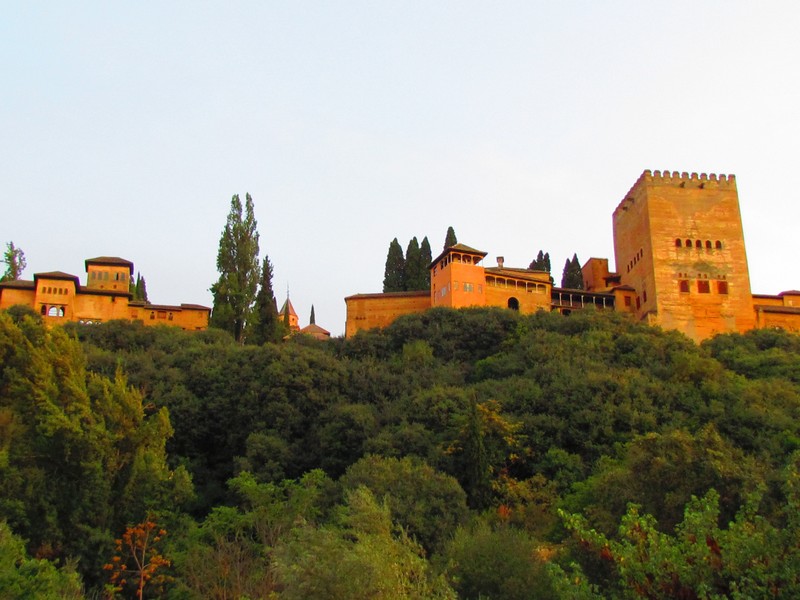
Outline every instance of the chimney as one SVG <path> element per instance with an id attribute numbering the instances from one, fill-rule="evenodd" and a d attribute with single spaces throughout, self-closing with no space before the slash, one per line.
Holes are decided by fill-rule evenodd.
<path id="1" fill-rule="evenodd" d="M 504 257 L 502 256 L 498 256 L 497 259 L 497 264 L 498 268 L 503 268 L 504 264 Z"/>

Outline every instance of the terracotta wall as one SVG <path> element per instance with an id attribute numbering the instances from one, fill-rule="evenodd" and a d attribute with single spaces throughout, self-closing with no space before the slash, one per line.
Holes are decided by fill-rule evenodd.
<path id="1" fill-rule="evenodd" d="M 345 298 L 347 308 L 346 327 L 345 336 L 350 337 L 360 330 L 378 327 L 385 327 L 402 315 L 411 314 L 425 311 L 431 307 L 430 294 L 424 291 L 422 292 L 395 293 L 389 294 L 361 294 Z"/>

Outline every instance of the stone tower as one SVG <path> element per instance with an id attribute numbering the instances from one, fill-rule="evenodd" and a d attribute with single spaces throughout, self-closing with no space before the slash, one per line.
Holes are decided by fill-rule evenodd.
<path id="1" fill-rule="evenodd" d="M 635 313 L 639 318 L 668 329 L 677 329 L 697 341 L 722 332 L 742 332 L 754 327 L 754 312 L 736 184 L 734 176 L 652 171 L 646 170 L 613 213 L 614 246 L 616 265 L 622 284 L 631 286 L 637 290 Z"/>

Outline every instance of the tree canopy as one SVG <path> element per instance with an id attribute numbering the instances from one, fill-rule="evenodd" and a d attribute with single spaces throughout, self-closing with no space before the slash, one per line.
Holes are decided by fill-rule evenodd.
<path id="1" fill-rule="evenodd" d="M 34 572 L 66 590 L 79 575 L 89 597 L 100 597 L 104 582 L 123 587 L 120 573 L 138 571 L 114 563 L 119 540 L 156 530 L 163 598 L 440 597 L 481 598 L 796 597 L 800 568 L 797 558 L 797 456 L 800 440 L 800 337 L 774 329 L 715 337 L 699 346 L 680 334 L 638 324 L 619 313 L 587 310 L 566 317 L 545 312 L 527 315 L 503 309 L 436 309 L 400 318 L 386 328 L 322 342 L 300 335 L 277 344 L 241 344 L 220 328 L 197 333 L 120 321 L 48 328 L 30 308 L 0 312 L 0 512 L 14 541 L 4 547 L 0 525 L 0 578 L 7 572 L 21 590 L 34 589 Z M 77 559 L 76 576 L 67 566 Z"/>

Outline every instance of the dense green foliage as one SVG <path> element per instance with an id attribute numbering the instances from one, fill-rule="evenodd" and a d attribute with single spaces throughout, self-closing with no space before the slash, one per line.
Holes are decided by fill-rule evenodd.
<path id="1" fill-rule="evenodd" d="M 681 597 L 694 598 L 795 597 L 800 568 L 797 562 L 797 464 L 791 453 L 800 449 L 800 338 L 773 329 L 719 337 L 698 346 L 679 334 L 634 324 L 622 315 L 587 310 L 567 317 L 546 313 L 527 315 L 500 309 L 433 310 L 399 319 L 386 329 L 323 342 L 299 337 L 280 344 L 242 345 L 220 329 L 194 333 L 122 322 L 48 330 L 27 310 L 0 314 L 0 514 L 36 559 L 75 560 L 88 592 L 98 587 L 113 539 L 153 512 L 169 533 L 163 553 L 172 563 L 165 595 L 176 598 L 512 598 Z"/>

